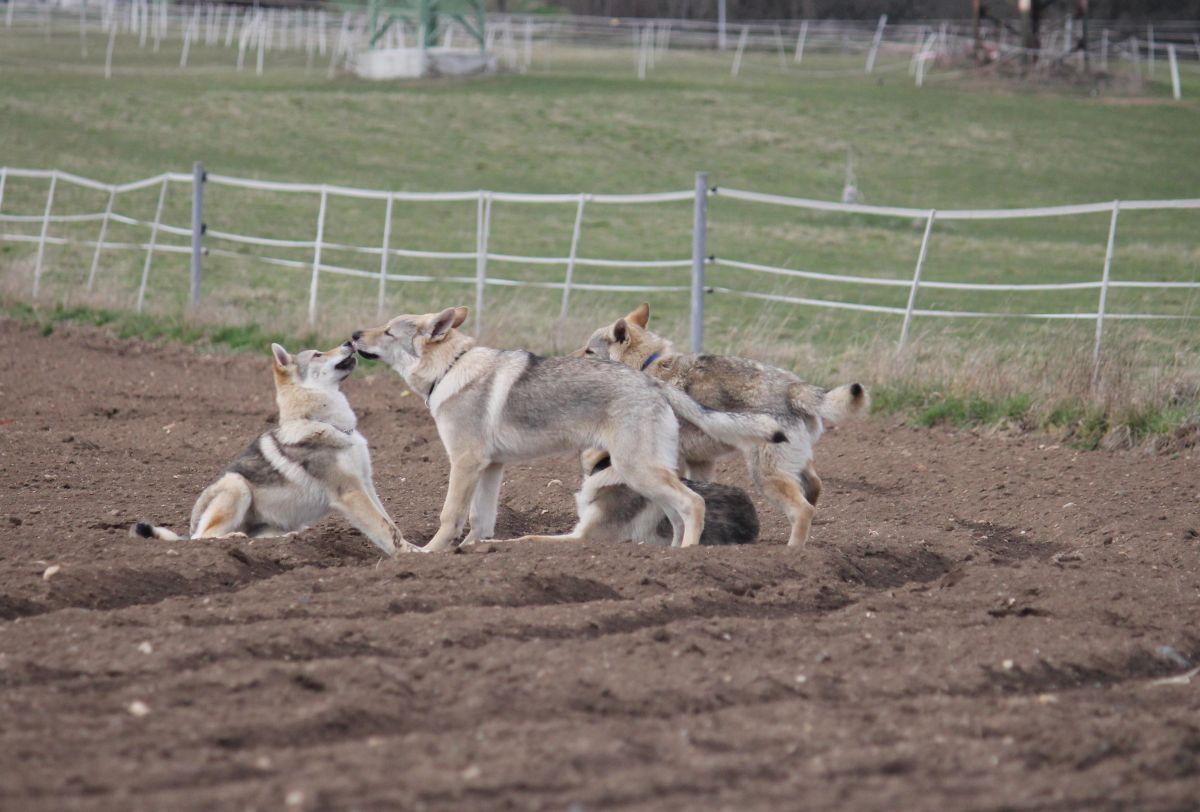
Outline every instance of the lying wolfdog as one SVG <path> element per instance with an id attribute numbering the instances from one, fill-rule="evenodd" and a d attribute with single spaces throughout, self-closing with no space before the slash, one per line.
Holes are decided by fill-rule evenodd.
<path id="1" fill-rule="evenodd" d="M 364 358 L 385 360 L 427 402 L 450 460 L 450 480 L 438 531 L 424 549 L 435 551 L 449 549 L 470 519 L 470 530 L 464 544 L 493 537 L 503 467 L 506 463 L 591 447 L 607 450 L 617 475 L 632 489 L 658 506 L 672 522 L 674 547 L 699 544 L 704 518 L 704 500 L 682 484 L 676 472 L 678 427 L 674 411 L 731 447 L 785 440 L 776 420 L 766 415 L 727 415 L 706 410 L 681 392 L 671 390 L 622 365 L 574 358 L 542 358 L 523 351 L 506 351 L 476 346 L 474 339 L 457 330 L 467 317 L 467 308 L 458 307 L 427 315 L 401 315 L 382 326 L 354 333 L 353 345 Z"/>
<path id="2" fill-rule="evenodd" d="M 643 304 L 627 316 L 595 331 L 577 356 L 616 360 L 687 394 L 706 407 L 732 413 L 769 415 L 783 425 L 788 442 L 776 444 L 762 442 L 741 448 L 753 480 L 771 501 L 783 508 L 791 525 L 788 546 L 802 546 L 807 540 L 822 484 L 812 465 L 813 447 L 823 432 L 824 421 L 836 424 L 865 411 L 869 397 L 861 384 L 853 383 L 828 390 L 806 383 L 789 371 L 740 357 L 676 353 L 670 341 L 646 329 L 650 306 Z M 684 424 L 680 433 L 680 454 L 692 479 L 709 480 L 717 457 L 736 449 L 709 433 Z"/>
<path id="3" fill-rule="evenodd" d="M 356 429 L 356 418 L 339 385 L 354 369 L 357 362 L 352 345 L 348 342 L 328 352 L 304 351 L 293 357 L 279 344 L 272 345 L 279 426 L 261 435 L 199 496 L 191 515 L 189 538 L 216 538 L 237 535 L 256 537 L 284 535 L 312 524 L 333 509 L 342 513 L 383 552 L 394 556 L 397 544 L 406 549 L 420 550 L 406 542 L 381 504 L 374 487 L 367 442 Z M 167 528 L 139 522 L 130 529 L 134 536 L 175 541 L 183 539 Z"/>
<path id="4" fill-rule="evenodd" d="M 612 468 L 608 453 L 597 449 L 587 449 L 581 455 L 584 478 L 576 499 L 579 521 L 569 534 L 523 536 L 516 541 L 629 542 L 664 546 L 670 543 L 672 534 L 669 520 L 657 507 L 625 485 Z M 753 503 L 743 490 L 731 486 L 683 479 L 684 484 L 703 498 L 705 506 L 705 522 L 700 541 L 701 545 L 731 545 L 752 543 L 758 535 L 759 523 Z"/>

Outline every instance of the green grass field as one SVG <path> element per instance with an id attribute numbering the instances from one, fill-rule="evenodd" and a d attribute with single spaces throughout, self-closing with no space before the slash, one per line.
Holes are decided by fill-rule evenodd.
<path id="1" fill-rule="evenodd" d="M 264 76 L 233 70 L 237 50 L 197 45 L 181 71 L 178 41 L 140 51 L 133 36 L 119 38 L 112 81 L 103 79 L 104 39 L 94 34 L 83 60 L 77 31 L 66 28 L 49 37 L 0 29 L 0 165 L 60 169 L 120 183 L 205 162 L 209 173 L 399 190 L 630 193 L 689 189 L 698 169 L 719 186 L 832 200 L 840 197 L 847 147 L 854 148 L 859 185 L 868 203 L 941 209 L 1033 206 L 1123 199 L 1200 197 L 1200 70 L 1185 64 L 1183 102 L 1171 102 L 1165 69 L 1134 94 L 1123 80 L 1098 89 L 1063 85 L 1033 90 L 1013 82 L 934 73 L 925 88 L 914 88 L 904 54 L 883 54 L 875 77 L 857 75 L 861 59 L 814 52 L 801 70 L 780 71 L 774 54 L 749 54 L 739 78 L 729 76 L 729 55 L 672 52 L 641 82 L 630 54 L 558 51 L 537 54 L 530 74 L 389 84 L 326 77 L 323 61 L 306 71 L 304 53 L 269 53 Z M 761 356 L 821 381 L 859 376 L 890 392 L 884 403 L 976 423 L 971 410 L 944 407 L 956 397 L 1004 404 L 1023 396 L 1025 419 L 1044 423 L 1069 403 L 1065 424 L 1086 412 L 1129 424 L 1120 414 L 1164 413 L 1166 428 L 1194 414 L 1200 371 L 1200 333 L 1195 322 L 1108 323 L 1102 386 L 1090 386 L 1091 321 L 1051 324 L 1026 320 L 918 320 L 911 351 L 895 357 L 899 318 L 759 302 L 716 293 L 707 297 L 707 347 Z M 715 197 L 710 204 L 709 252 L 720 257 L 808 270 L 908 279 L 917 256 L 923 223 L 770 207 Z M 1108 214 L 1053 219 L 936 224 L 923 277 L 929 281 L 1094 282 L 1102 271 Z M 304 335 L 309 271 L 270 266 L 246 256 L 205 259 L 205 304 L 191 322 L 250 325 L 284 335 Z M 558 326 L 559 292 L 488 287 L 483 331 L 492 342 L 560 350 L 638 303 L 633 294 L 575 293 L 569 322 Z M 1200 211 L 1122 213 L 1117 234 L 1113 279 L 1200 281 Z M 690 203 L 588 207 L 578 254 L 623 259 L 681 259 L 690 256 Z M 85 291 L 91 248 L 50 246 L 37 306 L 130 308 L 142 269 L 141 252 L 104 252 L 94 292 Z M 211 229 L 285 239 L 314 238 L 317 196 L 242 191 L 209 185 L 205 218 Z M 489 249 L 499 253 L 566 256 L 575 206 L 495 204 Z M 476 204 L 396 204 L 392 224 L 392 248 L 473 251 Z M 919 308 L 1016 312 L 1095 312 L 1096 290 L 1028 294 L 922 291 Z M 904 306 L 905 288 L 854 287 L 710 268 L 709 284 L 793 296 Z M 376 318 L 376 281 L 322 276 L 319 333 L 327 340 Z M 158 321 L 185 323 L 187 258 L 159 253 L 152 267 L 145 308 Z M 376 247 L 383 238 L 383 203 L 334 199 L 327 216 L 326 241 Z M 1113 290 L 1108 311 L 1200 315 L 1200 291 Z M 475 300 L 471 285 L 389 283 L 387 311 L 408 312 Z M 29 302 L 34 246 L 0 240 L 0 284 L 10 302 Z M 579 269 L 576 282 L 687 284 L 688 270 Z M 0 213 L 41 214 L 47 182 L 9 179 Z M 650 295 L 659 328 L 686 344 L 687 293 Z M 474 262 L 391 259 L 391 273 L 474 276 Z M 105 194 L 59 185 L 54 212 L 103 211 Z M 492 262 L 489 276 L 561 282 L 563 268 Z M 190 189 L 179 184 L 167 194 L 163 221 L 181 227 L 189 222 Z M 119 197 L 116 211 L 147 221 L 153 217 L 157 189 Z M 379 257 L 326 250 L 322 262 L 377 272 Z M 53 225 L 52 235 L 95 239 L 97 224 Z M 113 224 L 108 239 L 141 241 L 146 230 Z M 270 256 L 311 262 L 311 250 L 271 248 Z M 9 233 L 37 234 L 40 223 L 2 223 Z M 210 239 L 212 248 L 245 250 Z"/>

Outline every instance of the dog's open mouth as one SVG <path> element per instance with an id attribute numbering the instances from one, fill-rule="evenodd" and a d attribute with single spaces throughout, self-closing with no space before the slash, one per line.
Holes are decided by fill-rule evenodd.
<path id="1" fill-rule="evenodd" d="M 377 354 L 369 352 L 358 347 L 357 351 L 359 355 L 365 359 L 370 360 L 378 360 L 380 356 Z"/>
<path id="2" fill-rule="evenodd" d="M 335 368 L 339 370 L 352 370 L 356 366 L 357 360 L 354 354 L 350 354 L 344 359 L 335 365 Z"/>

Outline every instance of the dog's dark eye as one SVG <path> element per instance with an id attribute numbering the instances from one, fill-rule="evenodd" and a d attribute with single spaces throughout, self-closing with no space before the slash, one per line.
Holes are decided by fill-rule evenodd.
<path id="1" fill-rule="evenodd" d="M 315 358 L 313 359 L 322 357 L 323 353 L 317 352 L 311 357 Z"/>
<path id="2" fill-rule="evenodd" d="M 385 328 L 384 334 L 390 337 L 396 337 L 390 332 L 390 328 L 386 329 Z"/>
<path id="3" fill-rule="evenodd" d="M 587 348 L 585 351 L 585 356 L 592 356 L 596 355 L 595 351 L 591 348 Z"/>

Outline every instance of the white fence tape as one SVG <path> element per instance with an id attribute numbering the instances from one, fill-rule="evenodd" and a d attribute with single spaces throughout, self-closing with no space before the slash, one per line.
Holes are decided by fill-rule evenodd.
<path id="1" fill-rule="evenodd" d="M 553 194 L 477 191 L 443 192 L 392 191 L 335 185 L 272 181 L 213 174 L 206 177 L 209 184 L 267 193 L 307 194 L 320 197 L 316 239 L 284 239 L 210 229 L 205 232 L 208 240 L 253 248 L 297 249 L 311 253 L 308 259 L 269 256 L 211 246 L 207 254 L 311 272 L 309 313 L 315 319 L 319 298 L 319 278 L 327 274 L 378 281 L 382 306 L 386 282 L 474 284 L 480 306 L 484 287 L 528 288 L 563 291 L 561 317 L 566 319 L 571 291 L 622 293 L 684 293 L 693 289 L 686 285 L 654 284 L 581 283 L 572 279 L 575 267 L 653 270 L 693 268 L 693 259 L 619 259 L 577 256 L 585 204 L 644 205 L 695 202 L 698 191 L 633 194 Z M 909 293 L 907 306 L 860 303 L 705 285 L 706 292 L 804 306 L 903 316 L 902 344 L 912 317 L 999 319 L 1080 320 L 1097 322 L 1096 357 L 1104 320 L 1176 320 L 1196 318 L 1188 313 L 1106 313 L 1106 291 L 1115 288 L 1150 290 L 1200 290 L 1200 281 L 1117 280 L 1109 278 L 1110 256 L 1099 281 L 1003 283 L 922 280 L 920 269 L 905 279 L 789 268 L 722 257 L 708 257 L 707 266 L 842 285 L 904 289 Z M 160 243 L 161 235 L 194 239 L 194 230 L 162 222 L 163 203 L 169 183 L 193 184 L 192 173 L 166 173 L 122 184 L 110 184 L 62 171 L 0 167 L 0 194 L 12 199 L 13 179 L 50 180 L 51 188 L 41 213 L 0 213 L 0 223 L 40 225 L 40 233 L 0 233 L 0 240 L 38 245 L 34 285 L 40 281 L 46 246 L 78 245 L 95 249 L 87 288 L 92 289 L 101 250 L 134 250 L 146 252 L 137 302 L 143 304 L 154 253 L 188 254 L 192 247 Z M 439 251 L 394 246 L 388 217 L 383 244 L 357 245 L 327 241 L 324 232 L 326 210 L 332 198 L 386 201 L 389 214 L 395 201 L 476 203 L 477 211 L 475 251 Z M 841 203 L 719 187 L 706 190 L 708 197 L 823 212 L 924 220 L 926 225 L 921 254 L 925 253 L 935 221 L 1002 220 L 1110 213 L 1109 254 L 1120 211 L 1200 210 L 1200 198 L 1128 201 L 1017 208 L 940 210 Z M 488 251 L 493 203 L 572 205 L 576 207 L 569 256 L 523 255 Z M 1004 293 L 1100 290 L 1099 311 L 1017 313 L 1002 311 L 960 311 L 915 307 L 919 289 Z M 104 212 L 53 214 L 55 183 L 109 192 Z M 476 262 L 474 276 L 395 273 L 387 269 L 386 258 Z M 154 220 L 138 219 L 112 209 L 117 195 L 159 186 L 159 201 Z M 532 281 L 507 278 L 487 273 L 488 262 L 533 266 L 559 266 L 567 271 L 562 281 Z M 97 240 L 50 235 L 51 225 L 101 222 Z M 323 260 L 322 252 L 339 252 L 380 258 L 377 269 L 348 267 Z M 149 229 L 145 243 L 105 239 L 110 222 Z"/>

